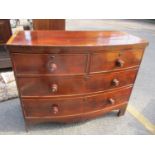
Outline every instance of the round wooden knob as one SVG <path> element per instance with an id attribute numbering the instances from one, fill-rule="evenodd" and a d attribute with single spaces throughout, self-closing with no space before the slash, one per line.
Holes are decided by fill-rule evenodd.
<path id="1" fill-rule="evenodd" d="M 58 88 L 57 84 L 53 84 L 52 87 L 52 91 L 53 93 L 57 92 Z"/>
<path id="2" fill-rule="evenodd" d="M 114 104 L 115 102 L 116 101 L 112 98 L 109 98 L 108 101 L 110 104 Z"/>
<path id="3" fill-rule="evenodd" d="M 51 62 L 49 64 L 49 69 L 52 73 L 53 72 L 57 69 L 57 65 L 55 63 Z"/>
<path id="4" fill-rule="evenodd" d="M 119 59 L 117 59 L 116 62 L 116 66 L 121 67 L 123 67 L 125 62 L 123 60 Z"/>
<path id="5" fill-rule="evenodd" d="M 118 86 L 119 84 L 119 80 L 115 79 L 112 80 L 112 85 L 114 86 Z"/>
<path id="6" fill-rule="evenodd" d="M 50 59 L 52 60 L 56 57 L 54 55 L 50 55 Z"/>
<path id="7" fill-rule="evenodd" d="M 60 111 L 59 110 L 57 105 L 53 105 L 52 107 L 52 111 L 55 115 L 56 114 Z"/>

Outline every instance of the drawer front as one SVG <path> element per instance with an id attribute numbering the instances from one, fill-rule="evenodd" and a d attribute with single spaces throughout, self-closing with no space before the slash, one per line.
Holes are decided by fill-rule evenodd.
<path id="1" fill-rule="evenodd" d="M 120 90 L 110 91 L 112 92 L 103 93 L 96 95 L 91 96 L 86 98 L 86 102 L 87 101 L 84 107 L 84 111 L 93 111 L 98 110 L 112 106 L 116 106 L 115 105 L 124 103 L 128 102 L 132 89 L 132 87 L 127 87 L 129 88 L 124 88 Z"/>
<path id="2" fill-rule="evenodd" d="M 77 114 L 82 114 L 82 113 L 91 111 L 100 110 L 104 108 L 106 108 L 117 105 L 118 104 L 122 104 L 129 101 L 128 100 L 131 92 L 131 87 L 123 89 L 106 93 L 102 93 L 94 96 L 85 97 L 81 98 L 77 98 L 59 99 L 34 99 L 22 99 L 23 104 L 24 106 L 24 110 L 26 117 L 37 117 L 56 116 L 72 115 Z"/>
<path id="3" fill-rule="evenodd" d="M 90 72 L 97 72 L 113 70 L 120 70 L 126 68 L 137 66 L 139 65 L 142 58 L 143 52 L 143 50 L 134 50 L 132 51 L 119 51 L 98 53 L 94 53 L 92 56 L 91 66 L 90 68 Z"/>
<path id="4" fill-rule="evenodd" d="M 87 56 L 83 54 L 22 54 L 12 53 L 12 55 L 16 72 L 17 76 L 19 74 L 75 74 L 84 73 L 85 71 Z"/>
<path id="5" fill-rule="evenodd" d="M 22 99 L 22 100 L 24 107 L 25 115 L 30 117 L 34 117 L 51 116 L 68 115 L 74 114 L 81 113 L 83 112 L 83 108 L 84 102 L 83 98 L 79 98 L 75 99 L 53 99 L 55 100 L 47 99 Z"/>
<path id="6" fill-rule="evenodd" d="M 111 89 L 117 88 L 128 85 L 133 84 L 137 73 L 137 69 L 133 69 L 135 70 L 129 70 L 117 72 L 106 73 L 90 75 L 87 79 L 82 76 L 60 76 L 62 77 L 53 76 L 30 78 L 17 78 L 20 90 L 22 96 L 49 96 L 68 95 L 72 95 L 89 93 Z"/>

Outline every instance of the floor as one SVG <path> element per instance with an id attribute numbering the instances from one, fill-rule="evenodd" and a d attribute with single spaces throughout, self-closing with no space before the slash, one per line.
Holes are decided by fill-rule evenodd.
<path id="1" fill-rule="evenodd" d="M 67 20 L 67 29 L 70 30 L 114 30 L 125 31 L 130 33 L 147 39 L 150 43 L 146 50 L 140 69 L 130 100 L 129 107 L 125 115 L 121 117 L 116 117 L 116 112 L 110 113 L 104 116 L 90 121 L 78 123 L 68 124 L 63 124 L 49 123 L 30 126 L 29 132 L 25 132 L 24 121 L 22 116 L 21 109 L 18 98 L 10 100 L 4 102 L 0 102 L 0 134 L 50 134 L 54 135 L 59 134 L 63 135 L 80 134 L 84 135 L 87 134 L 94 134 L 92 135 L 101 134 L 123 134 L 132 135 L 130 134 L 138 135 L 142 135 L 155 134 L 155 72 L 155 60 L 154 62 L 155 54 L 155 23 L 143 21 L 135 20 Z"/>

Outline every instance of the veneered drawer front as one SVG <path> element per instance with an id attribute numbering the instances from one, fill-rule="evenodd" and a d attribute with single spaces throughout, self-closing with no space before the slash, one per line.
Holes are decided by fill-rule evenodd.
<path id="1" fill-rule="evenodd" d="M 84 111 L 91 111 L 103 109 L 103 108 L 118 105 L 116 104 L 127 103 L 129 99 L 131 93 L 132 87 L 126 87 L 128 88 L 119 89 L 121 90 L 116 90 L 105 93 L 103 93 L 91 96 L 86 98 L 87 102 L 86 102 L 84 107 Z"/>
<path id="2" fill-rule="evenodd" d="M 120 70 L 126 68 L 134 67 L 139 65 L 141 61 L 143 53 L 143 50 L 139 49 L 138 50 L 128 51 L 112 51 L 100 53 L 96 53 L 92 54 L 91 63 L 90 72 L 98 72 L 105 71 L 116 70 Z"/>
<path id="3" fill-rule="evenodd" d="M 59 116 L 72 115 L 81 114 L 85 112 L 89 112 L 104 109 L 102 108 L 106 108 L 117 105 L 118 104 L 122 104 L 128 102 L 131 91 L 132 88 L 130 87 L 127 88 L 113 91 L 105 93 L 101 93 L 93 96 L 89 96 L 76 98 L 54 99 L 22 99 L 23 107 L 24 105 L 24 110 L 26 117 L 42 117 L 55 116 Z"/>
<path id="4" fill-rule="evenodd" d="M 84 102 L 83 98 L 78 98 L 76 99 L 72 98 L 70 99 L 53 99 L 55 100 L 49 99 L 22 99 L 23 105 L 24 105 L 24 109 L 26 116 L 33 117 L 50 116 L 68 115 L 77 114 L 77 113 L 81 113 L 83 112 L 83 108 Z"/>
<path id="5" fill-rule="evenodd" d="M 20 74 L 77 74 L 84 73 L 85 71 L 87 56 L 83 54 L 25 54 L 19 53 L 21 54 L 13 53 L 12 54 L 15 70 L 17 75 Z"/>
<path id="6" fill-rule="evenodd" d="M 112 89 L 133 84 L 137 73 L 137 69 L 133 69 L 135 70 L 128 70 L 124 71 L 107 73 L 97 74 L 89 75 L 91 76 L 86 79 L 85 80 L 84 76 L 66 76 L 56 77 L 58 76 L 53 77 L 49 76 L 45 76 L 33 78 L 17 78 L 20 90 L 22 96 L 34 96 L 38 97 L 45 96 L 49 96 L 68 95 L 72 95 L 90 93 Z"/>

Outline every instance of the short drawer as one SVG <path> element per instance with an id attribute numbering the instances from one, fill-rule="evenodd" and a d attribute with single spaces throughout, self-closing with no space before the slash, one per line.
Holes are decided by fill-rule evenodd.
<path id="1" fill-rule="evenodd" d="M 128 102 L 131 91 L 132 88 L 130 87 L 128 88 L 127 88 L 115 91 L 104 93 L 98 94 L 98 95 L 82 97 L 77 98 L 53 99 L 22 99 L 24 110 L 26 117 L 41 117 L 60 116 L 71 115 L 82 114 L 82 113 L 94 111 L 99 110 L 120 104 L 126 103 Z"/>
<path id="2" fill-rule="evenodd" d="M 85 73 L 86 61 L 87 56 L 83 54 L 32 54 L 12 53 L 13 63 L 14 61 L 15 70 L 17 75 L 20 74 L 76 74 Z"/>
<path id="3" fill-rule="evenodd" d="M 104 91 L 109 89 L 113 89 L 133 84 L 137 73 L 137 69 L 133 69 L 135 70 L 128 70 L 116 72 L 106 73 L 96 74 L 90 75 L 90 76 L 86 78 L 83 76 L 47 76 L 37 77 L 17 78 L 17 80 L 20 90 L 21 95 L 24 97 L 24 96 L 28 97 L 39 96 L 39 97 L 44 96 L 53 96 L 53 97 L 61 95 L 71 95 L 84 94 L 96 92 L 100 91 Z"/>
<path id="4" fill-rule="evenodd" d="M 126 68 L 134 67 L 139 65 L 141 61 L 143 53 L 143 50 L 139 49 L 140 50 L 124 51 L 112 51 L 106 52 L 106 51 L 102 53 L 95 53 L 92 55 L 91 62 L 90 72 L 100 72 L 104 71 L 119 70 Z"/>

